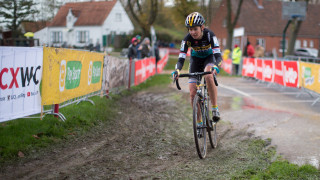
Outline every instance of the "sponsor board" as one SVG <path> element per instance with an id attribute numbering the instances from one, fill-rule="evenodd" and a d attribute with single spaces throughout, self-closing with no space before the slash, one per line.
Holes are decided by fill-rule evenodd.
<path id="1" fill-rule="evenodd" d="M 298 87 L 299 83 L 297 82 L 299 82 L 298 73 L 299 75 L 298 66 L 298 62 L 294 61 L 285 61 L 283 62 L 284 78 L 284 85 L 288 87 Z"/>
<path id="2" fill-rule="evenodd" d="M 227 59 L 222 61 L 222 65 L 221 65 L 224 70 L 225 71 L 229 74 L 233 73 L 232 72 L 232 60 L 231 59 Z"/>
<path id="3" fill-rule="evenodd" d="M 155 74 L 155 58 L 153 57 L 149 58 L 147 58 L 140 60 L 136 61 L 135 64 L 135 85 L 137 85 L 143 82 L 149 77 Z"/>
<path id="4" fill-rule="evenodd" d="M 74 50 L 58 48 L 49 48 L 45 47 L 43 55 L 43 69 L 42 98 L 42 105 L 60 104 L 65 101 L 88 94 L 97 91 L 101 89 L 102 78 L 102 70 L 103 54 L 99 53 Z"/>
<path id="5" fill-rule="evenodd" d="M 320 93 L 320 64 L 301 62 L 300 63 L 301 73 L 300 78 L 301 76 L 301 82 L 300 86 L 316 92 L 319 93 Z"/>
<path id="6" fill-rule="evenodd" d="M 0 47 L 0 116 L 0 122 L 40 113 L 41 111 L 40 82 L 42 78 L 42 66 L 43 48 L 33 48 L 11 47 Z"/>

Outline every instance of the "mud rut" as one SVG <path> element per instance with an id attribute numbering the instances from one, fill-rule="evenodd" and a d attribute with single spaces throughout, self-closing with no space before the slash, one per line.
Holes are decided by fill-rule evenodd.
<path id="1" fill-rule="evenodd" d="M 84 136 L 77 137 L 44 152 L 37 152 L 17 163 L 4 168 L 0 173 L 0 179 L 139 179 L 143 178 L 151 179 L 184 178 L 217 177 L 214 179 L 228 179 L 230 175 L 236 171 L 234 167 L 240 164 L 245 168 L 244 163 L 255 161 L 259 161 L 244 155 L 243 150 L 249 149 L 248 140 L 252 139 L 251 134 L 234 129 L 230 124 L 222 123 L 217 127 L 220 138 L 218 150 L 209 149 L 207 159 L 201 160 L 196 155 L 193 139 L 191 121 L 191 109 L 187 102 L 189 96 L 185 93 L 179 93 L 171 88 L 153 88 L 146 91 L 140 92 L 128 97 L 124 98 L 116 105 L 118 116 L 112 123 L 104 124 L 95 128 Z"/>

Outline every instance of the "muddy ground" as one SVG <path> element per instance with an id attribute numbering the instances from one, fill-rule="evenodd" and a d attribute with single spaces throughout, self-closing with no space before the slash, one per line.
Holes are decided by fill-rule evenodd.
<path id="1" fill-rule="evenodd" d="M 42 151 L 33 153 L 30 157 L 26 157 L 15 163 L 1 167 L 0 179 L 202 179 L 229 179 L 233 177 L 239 177 L 246 169 L 263 169 L 267 167 L 271 160 L 275 158 L 270 142 L 260 140 L 243 129 L 234 128 L 231 124 L 222 120 L 218 125 L 219 142 L 217 149 L 209 149 L 206 159 L 200 160 L 196 153 L 192 131 L 192 120 L 188 94 L 179 92 L 172 87 L 159 88 L 155 87 L 121 99 L 115 106 L 118 116 L 114 121 L 95 127 L 85 135 L 72 138 L 60 144 Z"/>

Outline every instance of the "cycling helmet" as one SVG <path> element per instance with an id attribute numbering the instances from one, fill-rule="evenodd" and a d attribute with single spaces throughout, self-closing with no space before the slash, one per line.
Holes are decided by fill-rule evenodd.
<path id="1" fill-rule="evenodd" d="M 188 27 L 202 26 L 205 22 L 204 18 L 201 14 L 197 12 L 192 12 L 194 13 L 189 14 L 186 19 L 185 23 L 186 27 L 190 28 Z"/>

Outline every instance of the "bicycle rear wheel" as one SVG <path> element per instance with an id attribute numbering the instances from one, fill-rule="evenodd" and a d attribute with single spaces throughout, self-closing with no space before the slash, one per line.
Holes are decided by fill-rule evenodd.
<path id="1" fill-rule="evenodd" d="M 209 141 L 212 148 L 216 148 L 218 143 L 217 137 L 216 126 L 218 124 L 214 123 L 213 124 L 212 118 L 211 120 L 209 113 L 210 115 L 208 108 L 210 104 L 209 102 L 208 102 L 209 105 L 207 106 L 206 113 L 207 129 L 208 134 L 209 138 Z M 209 101 L 209 99 L 207 100 Z"/>
<path id="2" fill-rule="evenodd" d="M 206 121 L 203 115 L 203 108 L 204 108 L 199 96 L 196 95 L 194 98 L 193 107 L 193 126 L 194 136 L 196 148 L 198 155 L 200 158 L 201 159 L 205 158 L 207 149 L 207 145 L 206 143 L 207 135 L 206 137 L 207 132 Z M 203 124 L 200 126 L 199 127 L 197 122 L 198 118 L 202 119 L 203 120 Z"/>
<path id="3" fill-rule="evenodd" d="M 214 123 L 210 126 L 213 127 L 209 129 L 211 130 L 208 129 L 208 131 L 209 141 L 212 148 L 216 148 L 218 144 L 218 138 L 217 134 L 216 129 L 217 124 L 215 123 Z"/>

